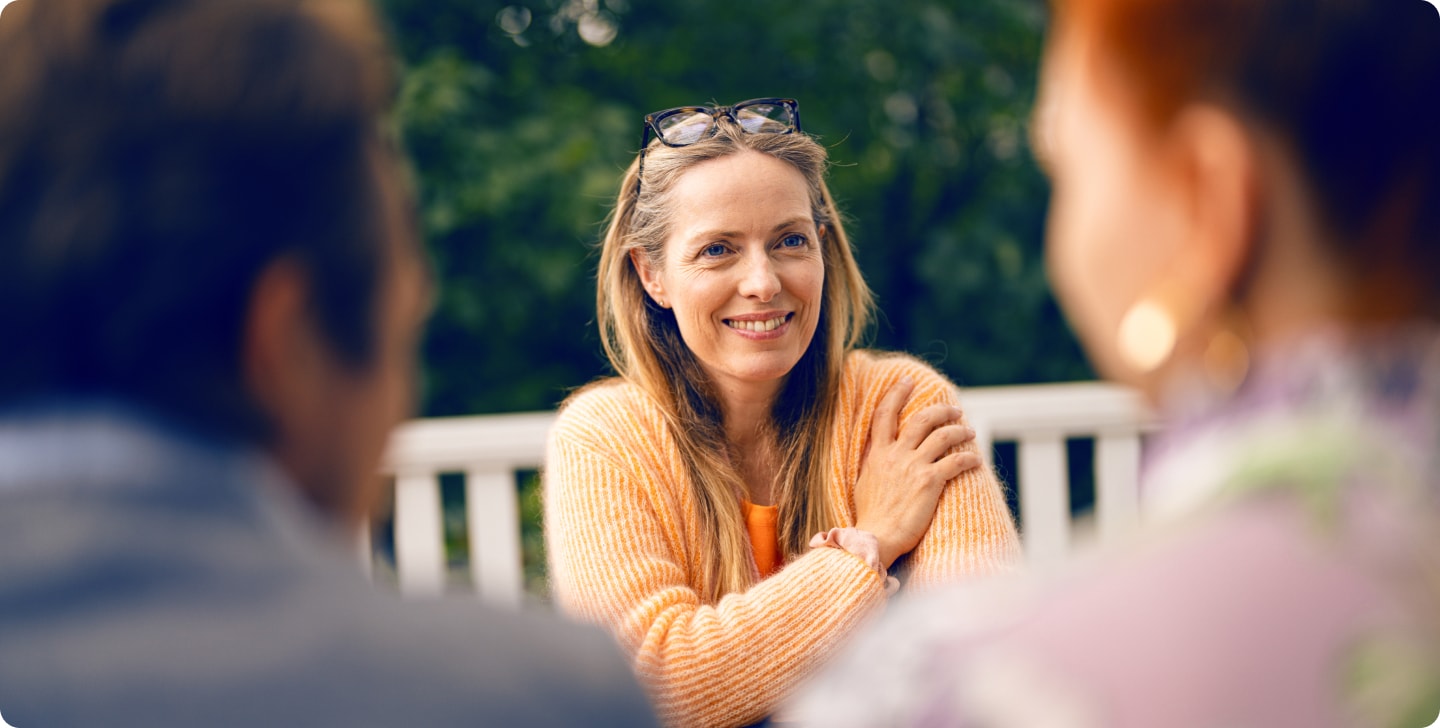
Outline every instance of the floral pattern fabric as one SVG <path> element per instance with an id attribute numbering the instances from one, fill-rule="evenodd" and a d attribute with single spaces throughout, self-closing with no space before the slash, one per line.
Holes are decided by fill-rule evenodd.
<path id="1" fill-rule="evenodd" d="M 1440 711 L 1440 332 L 1430 327 L 1365 334 L 1322 332 L 1262 353 L 1242 389 L 1227 397 L 1173 396 L 1166 431 L 1148 450 L 1142 482 L 1146 527 L 1126 545 L 1082 555 L 1061 574 L 965 587 L 902 604 L 793 707 L 793 717 L 826 726 L 871 725 L 1052 726 L 1376 726 L 1414 728 L 1431 725 Z"/>

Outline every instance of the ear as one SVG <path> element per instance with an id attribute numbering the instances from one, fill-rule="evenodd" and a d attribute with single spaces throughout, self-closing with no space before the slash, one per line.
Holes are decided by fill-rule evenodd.
<path id="1" fill-rule="evenodd" d="M 308 305 L 308 279 L 304 268 L 296 259 L 286 257 L 272 262 L 261 272 L 252 291 L 244 324 L 241 356 L 242 374 L 248 391 L 274 425 L 276 440 L 283 443 L 295 433 L 316 406 L 316 396 L 326 375 L 326 352 L 321 351 Z"/>
<path id="2" fill-rule="evenodd" d="M 1233 112 L 1213 105 L 1196 105 L 1182 111 L 1172 127 L 1171 148 L 1181 190 L 1184 221 L 1190 233 L 1177 267 L 1195 293 L 1213 304 L 1233 297 L 1255 255 L 1261 224 L 1260 150 L 1258 144 Z"/>
<path id="3" fill-rule="evenodd" d="M 645 291 L 655 303 L 663 308 L 671 308 L 659 275 L 653 268 L 648 256 L 639 248 L 632 248 L 629 253 L 631 262 L 640 278 Z"/>

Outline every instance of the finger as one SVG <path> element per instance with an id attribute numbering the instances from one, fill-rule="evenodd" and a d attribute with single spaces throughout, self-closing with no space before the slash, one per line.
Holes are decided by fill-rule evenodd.
<path id="1" fill-rule="evenodd" d="M 931 463 L 938 461 L 953 449 L 962 445 L 974 439 L 975 434 L 973 430 L 967 426 L 958 424 L 952 424 L 940 427 L 931 432 L 916 450 L 917 455 L 922 458 L 924 462 Z"/>
<path id="2" fill-rule="evenodd" d="M 962 419 L 953 424 L 955 424 L 963 428 L 962 438 L 962 442 L 968 442 L 976 439 L 977 433 L 975 429 L 964 421 L 962 415 Z"/>
<path id="3" fill-rule="evenodd" d="M 915 450 L 935 429 L 959 420 L 961 415 L 959 408 L 948 404 L 935 404 L 924 408 L 910 417 L 902 429 L 897 439 L 902 446 L 908 450 Z"/>
<path id="4" fill-rule="evenodd" d="M 895 440 L 899 424 L 899 415 L 913 389 L 913 381 L 907 377 L 901 379 L 889 388 L 877 406 L 872 418 L 871 443 L 889 444 Z"/>
<path id="5" fill-rule="evenodd" d="M 982 462 L 978 453 L 970 450 L 965 450 L 948 455 L 938 461 L 933 472 L 942 485 L 966 472 L 981 466 Z"/>

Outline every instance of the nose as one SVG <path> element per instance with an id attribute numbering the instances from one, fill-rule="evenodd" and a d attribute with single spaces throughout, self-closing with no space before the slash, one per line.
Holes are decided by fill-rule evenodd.
<path id="1" fill-rule="evenodd" d="M 781 290 L 781 283 L 773 260 L 767 255 L 761 253 L 748 256 L 743 264 L 738 291 L 741 296 L 763 302 L 767 302 L 775 297 Z"/>

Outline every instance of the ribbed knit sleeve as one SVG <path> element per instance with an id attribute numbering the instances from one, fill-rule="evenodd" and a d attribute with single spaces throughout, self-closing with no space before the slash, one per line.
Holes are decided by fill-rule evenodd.
<path id="1" fill-rule="evenodd" d="M 996 574 L 1019 567 L 1022 559 L 1018 535 L 1000 483 L 988 464 L 961 474 L 946 485 L 930 528 L 904 562 L 895 564 L 904 572 L 904 594 L 922 591 L 963 578 Z M 909 356 L 893 354 L 881 355 L 857 351 L 850 360 L 841 399 L 854 407 L 842 420 L 841 433 L 845 439 L 848 482 L 851 488 L 858 477 L 861 456 L 867 443 L 873 414 L 885 392 L 903 377 L 909 377 L 916 385 L 901 415 L 901 427 L 917 411 L 940 402 L 963 407 L 955 386 L 931 367 Z M 963 448 L 978 453 L 973 441 Z M 853 523 L 853 505 L 848 505 L 850 517 Z"/>
<path id="2" fill-rule="evenodd" d="M 633 656 L 635 669 L 667 724 L 689 726 L 745 725 L 765 717 L 843 643 L 843 639 L 884 603 L 884 582 L 860 559 L 839 549 L 814 549 L 745 592 L 726 596 L 716 606 L 703 603 L 695 587 L 700 569 L 698 526 L 685 472 L 657 410 L 634 388 L 620 382 L 591 388 L 570 400 L 551 434 L 545 474 L 546 533 L 552 589 L 560 607 L 571 616 L 605 625 Z"/>

